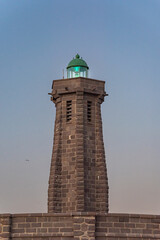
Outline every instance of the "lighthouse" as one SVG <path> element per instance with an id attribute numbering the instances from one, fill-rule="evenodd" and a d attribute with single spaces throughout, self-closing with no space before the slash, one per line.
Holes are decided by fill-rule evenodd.
<path id="1" fill-rule="evenodd" d="M 53 80 L 51 95 L 51 101 L 55 104 L 56 112 L 54 131 L 53 146 L 50 170 L 48 193 L 48 212 L 53 213 L 95 212 L 108 212 L 108 182 L 103 137 L 101 111 L 101 105 L 103 102 L 106 95 L 104 81 L 88 78 L 88 74 L 89 68 L 87 63 L 77 54 L 69 63 L 67 66 L 67 78 L 65 79 Z"/>

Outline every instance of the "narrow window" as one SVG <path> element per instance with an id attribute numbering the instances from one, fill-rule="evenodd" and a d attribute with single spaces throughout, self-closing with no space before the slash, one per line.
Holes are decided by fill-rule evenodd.
<path id="1" fill-rule="evenodd" d="M 87 101 L 87 116 L 88 122 L 91 122 L 91 112 L 92 102 L 91 101 Z"/>
<path id="2" fill-rule="evenodd" d="M 67 101 L 66 104 L 66 121 L 69 122 L 71 121 L 72 117 L 72 101 L 70 100 L 71 101 Z"/>

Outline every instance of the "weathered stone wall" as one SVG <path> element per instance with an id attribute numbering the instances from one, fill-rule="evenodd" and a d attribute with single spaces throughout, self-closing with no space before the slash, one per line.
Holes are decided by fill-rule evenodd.
<path id="1" fill-rule="evenodd" d="M 9 214 L 0 214 L 0 239 L 10 239 L 11 225 L 11 215 Z"/>
<path id="2" fill-rule="evenodd" d="M 115 239 L 126 239 L 130 240 L 137 239 L 143 239 L 147 240 L 152 239 L 160 239 L 160 215 L 149 215 L 129 214 L 105 214 L 101 215 L 97 215 L 96 218 L 96 239 L 98 240 Z"/>
<path id="3" fill-rule="evenodd" d="M 51 95 L 51 100 L 55 103 L 56 109 L 56 114 L 54 134 L 54 140 L 51 164 L 50 173 L 48 193 L 48 212 L 52 213 L 87 212 L 108 212 L 108 182 L 104 149 L 102 128 L 101 111 L 101 104 L 103 101 L 106 94 L 104 87 L 105 82 L 97 80 L 85 78 L 77 78 L 75 79 L 63 79 L 53 81 L 53 87 Z M 71 120 L 67 121 L 67 102 L 71 100 Z M 90 120 L 88 120 L 88 102 L 91 102 Z"/>
<path id="4" fill-rule="evenodd" d="M 23 240 L 21 239 L 30 240 L 90 240 L 133 240 L 140 239 L 149 240 L 160 239 L 160 215 L 117 214 L 96 214 L 92 213 L 58 214 L 49 214 L 0 214 L 0 239 L 5 240 L 13 239 L 14 240 Z"/>
<path id="5" fill-rule="evenodd" d="M 0 216 L 1 220 L 2 218 L 2 223 L 8 224 L 7 218 L 10 219 L 10 224 L 6 229 L 6 225 L 2 226 L 0 235 L 0 239 L 12 239 L 16 240 L 27 239 L 33 240 L 46 239 L 48 240 L 53 239 L 61 240 L 61 239 L 65 240 L 69 240 L 73 238 L 73 220 L 71 216 L 70 215 L 60 214 L 62 215 L 54 214 L 13 214 L 11 215 L 6 217 L 5 215 Z"/>

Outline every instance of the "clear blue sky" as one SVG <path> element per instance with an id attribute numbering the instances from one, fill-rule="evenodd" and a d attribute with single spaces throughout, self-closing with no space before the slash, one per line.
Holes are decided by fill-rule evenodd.
<path id="1" fill-rule="evenodd" d="M 106 81 L 106 89 L 109 94 L 104 103 L 102 109 L 104 137 L 110 189 L 110 212 L 149 213 L 160 214 L 160 96 L 160 0 L 154 0 L 67 0 L 0 0 L 0 193 L 0 212 L 47 212 L 47 192 L 54 126 L 55 108 L 48 95 L 51 90 L 52 80 L 62 78 L 62 71 L 77 52 L 85 59 L 90 68 L 90 77 Z"/>

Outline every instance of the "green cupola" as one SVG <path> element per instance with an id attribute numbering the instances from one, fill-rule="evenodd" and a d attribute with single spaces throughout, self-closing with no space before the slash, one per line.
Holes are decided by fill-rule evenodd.
<path id="1" fill-rule="evenodd" d="M 89 68 L 86 62 L 81 58 L 80 57 L 78 53 L 73 60 L 70 61 L 67 67 L 67 78 L 83 77 L 88 77 L 88 70 Z"/>

